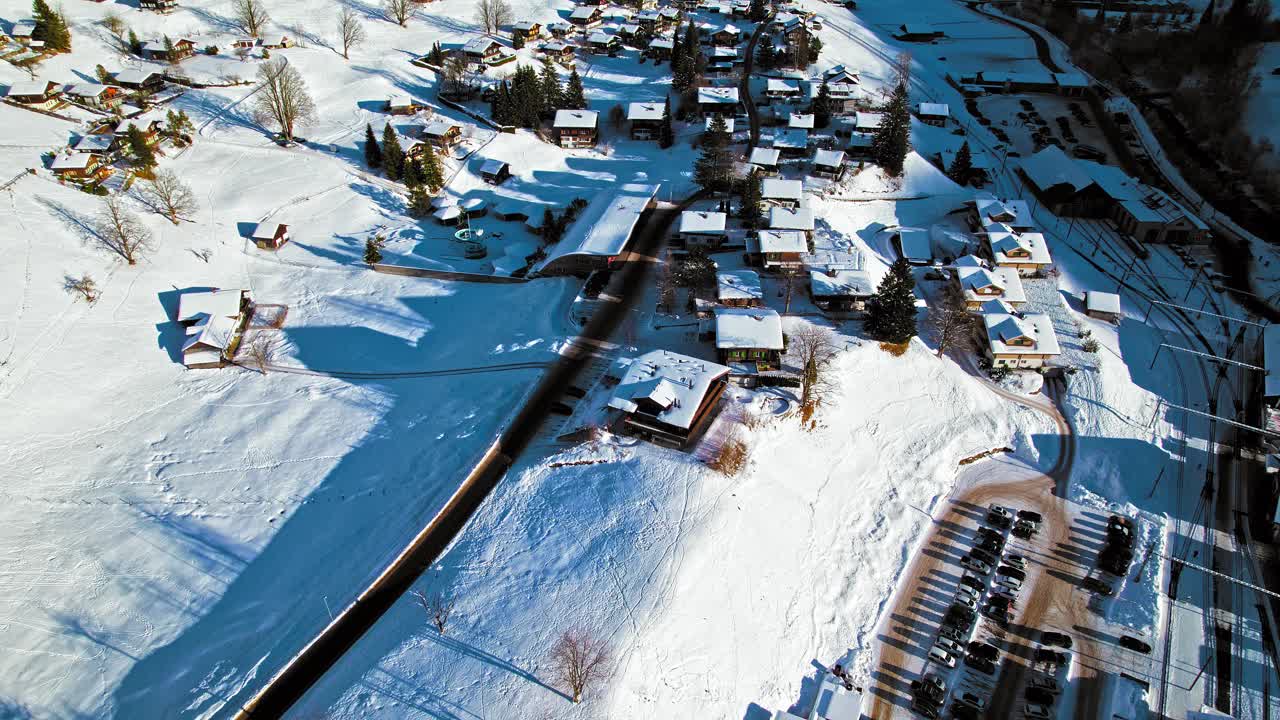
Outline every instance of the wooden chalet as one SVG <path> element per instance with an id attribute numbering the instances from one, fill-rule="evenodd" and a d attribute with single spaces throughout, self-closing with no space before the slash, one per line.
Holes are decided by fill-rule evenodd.
<path id="1" fill-rule="evenodd" d="M 24 105 L 40 105 L 54 100 L 60 96 L 62 88 L 59 84 L 51 81 L 32 80 L 16 82 L 10 86 L 5 96 L 8 101 Z"/>
<path id="2" fill-rule="evenodd" d="M 168 42 L 164 39 L 147 41 L 141 48 L 141 56 L 145 59 L 157 61 L 176 62 L 194 55 L 196 46 L 194 42 L 187 38 L 180 38 Z"/>
<path id="3" fill-rule="evenodd" d="M 483 181 L 492 185 L 499 185 L 507 179 L 511 177 L 511 171 L 509 163 L 495 159 L 487 159 L 482 164 L 480 170 L 480 175 Z"/>
<path id="4" fill-rule="evenodd" d="M 111 166 L 104 164 L 102 156 L 96 153 L 78 152 L 57 155 L 51 160 L 49 168 L 51 172 L 61 180 L 86 180 L 101 179 L 109 176 L 113 172 Z"/>
<path id="5" fill-rule="evenodd" d="M 250 239 L 261 249 L 278 249 L 283 245 L 288 242 L 290 238 L 288 225 L 269 221 L 266 221 L 258 224 L 250 234 Z"/>
<path id="6" fill-rule="evenodd" d="M 469 61 L 479 63 L 489 63 L 499 58 L 502 51 L 502 45 L 491 37 L 482 36 L 469 39 L 461 49 L 462 56 Z"/>
<path id="7" fill-rule="evenodd" d="M 516 22 L 513 26 L 512 31 L 513 39 L 517 36 L 526 41 L 536 40 L 542 36 L 543 27 L 540 22 L 525 20 Z"/>
<path id="8" fill-rule="evenodd" d="M 122 104 L 124 99 L 124 92 L 120 87 L 95 83 L 78 83 L 65 89 L 65 95 L 74 102 L 91 107 L 106 110 L 114 110 Z"/>
<path id="9" fill-rule="evenodd" d="M 728 382 L 730 369 L 723 365 L 663 350 L 655 350 L 635 358 L 620 360 L 608 373 L 606 382 L 615 384 L 614 393 L 607 405 L 620 413 L 614 428 L 620 433 L 631 435 L 658 444 L 679 449 L 687 447 L 697 441 L 718 412 L 720 401 Z"/>
<path id="10" fill-rule="evenodd" d="M 422 139 L 432 146 L 446 152 L 461 139 L 463 129 L 461 125 L 445 120 L 436 120 L 424 126 L 421 132 Z"/>
<path id="11" fill-rule="evenodd" d="M 169 12 L 177 8 L 178 4 L 177 0 L 139 0 L 139 7 L 144 10 L 149 10 L 157 12 Z"/>
<path id="12" fill-rule="evenodd" d="M 574 110 L 562 109 L 557 111 L 553 126 L 558 144 L 565 148 L 581 148 L 592 147 L 596 144 L 598 135 L 598 112 L 588 110 Z"/>
<path id="13" fill-rule="evenodd" d="M 630 124 L 630 135 L 633 140 L 658 140 L 660 133 L 666 103 L 656 102 L 633 102 L 628 105 L 627 118 Z"/>
<path id="14" fill-rule="evenodd" d="M 600 6 L 594 5 L 583 5 L 575 8 L 566 19 L 569 23 L 580 28 L 591 28 L 599 25 L 603 19 L 603 11 Z"/>

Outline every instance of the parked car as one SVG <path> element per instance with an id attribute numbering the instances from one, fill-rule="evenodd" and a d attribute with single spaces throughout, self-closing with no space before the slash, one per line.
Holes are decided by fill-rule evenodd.
<path id="1" fill-rule="evenodd" d="M 1022 581 L 1010 576 L 1005 575 L 1003 576 L 999 576 L 995 581 L 997 585 L 1005 587 L 1015 591 L 1020 589 L 1022 585 Z"/>
<path id="2" fill-rule="evenodd" d="M 968 643 L 967 648 L 968 654 L 977 657 L 993 661 L 997 660 L 999 656 L 999 650 L 995 646 L 985 642 L 973 641 Z"/>
<path id="3" fill-rule="evenodd" d="M 1047 720 L 1050 716 L 1048 708 L 1038 704 L 1029 703 L 1024 706 L 1024 716 L 1036 720 Z"/>
<path id="4" fill-rule="evenodd" d="M 911 686 L 913 692 L 928 695 L 932 697 L 942 697 L 946 692 L 947 687 L 945 681 L 942 677 L 935 674 L 929 674 L 920 680 L 912 681 Z"/>
<path id="5" fill-rule="evenodd" d="M 961 577 L 960 584 L 971 588 L 976 591 L 980 592 L 986 589 L 986 583 L 978 577 L 967 573 Z"/>
<path id="6" fill-rule="evenodd" d="M 1009 508 L 998 504 L 994 504 L 989 505 L 988 512 L 988 521 L 991 517 L 1008 518 L 1011 516 L 1011 512 Z"/>
<path id="7" fill-rule="evenodd" d="M 1063 665 L 1069 663 L 1069 657 L 1066 653 L 1048 648 L 1041 647 L 1036 649 L 1034 656 L 1035 662 L 1040 662 L 1049 663 L 1057 665 Z"/>
<path id="8" fill-rule="evenodd" d="M 997 575 L 1012 577 L 1022 581 L 1026 581 L 1026 573 L 1022 570 L 1006 565 L 1000 565 L 996 571 Z"/>
<path id="9" fill-rule="evenodd" d="M 1145 654 L 1149 654 L 1153 648 L 1149 644 L 1135 637 L 1126 635 L 1122 635 L 1119 641 L 1120 646 Z"/>
<path id="10" fill-rule="evenodd" d="M 940 717 L 940 712 L 937 706 L 932 705 L 918 698 L 912 701 L 911 707 L 913 711 L 922 716 L 931 720 L 935 720 Z"/>
<path id="11" fill-rule="evenodd" d="M 1004 560 L 1005 564 L 1018 569 L 1025 571 L 1027 567 L 1027 563 L 1024 556 L 1015 554 L 1012 554 L 1005 557 Z"/>
<path id="12" fill-rule="evenodd" d="M 984 658 L 972 656 L 967 656 L 965 661 L 966 665 L 987 675 L 994 675 L 996 668 L 995 663 Z"/>
<path id="13" fill-rule="evenodd" d="M 1029 523 L 1020 522 L 1015 524 L 1011 532 L 1015 536 L 1024 540 L 1029 540 L 1035 533 L 1035 527 Z"/>
<path id="14" fill-rule="evenodd" d="M 1047 631 L 1041 633 L 1041 640 L 1044 645 L 1055 646 L 1071 649 L 1073 645 L 1072 637 L 1063 633 Z"/>
<path id="15" fill-rule="evenodd" d="M 1013 591 L 1007 588 L 1000 588 L 990 596 L 991 602 L 996 603 L 1001 603 L 1006 608 L 1011 607 L 1016 605 L 1016 598 L 1013 594 Z"/>
<path id="16" fill-rule="evenodd" d="M 967 585 L 962 584 L 957 587 L 956 596 L 958 598 L 962 596 L 969 599 L 976 601 L 980 595 L 980 591 L 973 588 Z"/>
<path id="17" fill-rule="evenodd" d="M 1028 686 L 1025 691 L 1024 696 L 1027 701 L 1038 705 L 1051 706 L 1056 699 L 1054 695 L 1045 690 Z"/>
<path id="18" fill-rule="evenodd" d="M 953 598 L 953 602 L 958 605 L 975 610 L 976 610 L 977 606 L 976 598 L 958 592 Z"/>
<path id="19" fill-rule="evenodd" d="M 1112 587 L 1098 578 L 1090 576 L 1083 579 L 1081 583 L 1082 587 L 1088 591 L 1102 595 L 1105 597 L 1110 597 L 1115 594 Z"/>
<path id="20" fill-rule="evenodd" d="M 958 703 L 969 706 L 978 710 L 983 710 L 986 706 L 986 700 L 983 698 L 971 692 L 965 692 L 958 695 L 954 700 Z"/>
<path id="21" fill-rule="evenodd" d="M 928 653 L 928 660 L 935 662 L 948 668 L 955 668 L 955 657 L 944 649 L 935 645 Z"/>
<path id="22" fill-rule="evenodd" d="M 939 630 L 938 636 L 944 638 L 957 642 L 963 642 L 966 636 L 957 628 L 953 626 L 942 626 Z"/>
<path id="23" fill-rule="evenodd" d="M 967 555 L 961 558 L 960 564 L 964 568 L 981 575 L 989 575 L 991 571 L 990 566 L 985 563 Z"/>
<path id="24" fill-rule="evenodd" d="M 963 647 L 958 643 L 944 638 L 940 638 L 935 641 L 935 647 L 940 647 L 945 650 L 950 654 L 954 656 L 962 655 L 964 651 Z"/>
<path id="25" fill-rule="evenodd" d="M 1073 149 L 1072 153 L 1075 157 L 1088 160 L 1094 160 L 1101 161 L 1106 159 L 1106 153 L 1090 145 L 1080 144 Z"/>
<path id="26" fill-rule="evenodd" d="M 982 720 L 982 715 L 977 709 L 963 705 L 953 705 L 951 712 L 954 720 Z"/>
<path id="27" fill-rule="evenodd" d="M 979 547 L 970 551 L 970 556 L 983 562 L 991 566 L 995 566 L 998 562 L 998 556 L 988 550 Z"/>
<path id="28" fill-rule="evenodd" d="M 1036 674 L 1030 678 L 1029 684 L 1031 687 L 1043 690 L 1055 694 L 1059 693 L 1060 689 L 1055 678 L 1049 677 L 1044 675 Z"/>

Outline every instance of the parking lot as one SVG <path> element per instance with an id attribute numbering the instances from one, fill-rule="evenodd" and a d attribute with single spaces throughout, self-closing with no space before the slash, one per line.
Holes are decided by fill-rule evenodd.
<path id="1" fill-rule="evenodd" d="M 1105 163 L 1116 161 L 1109 151 L 1109 145 L 1089 107 L 1082 99 L 1047 95 L 988 95 L 977 99 L 977 105 L 982 114 L 994 120 L 991 129 L 1006 146 L 1025 158 L 1052 143 L 1058 144 L 1070 155 L 1083 146 L 1079 153 L 1087 159 Z M 1090 149 L 1097 150 L 1098 154 L 1090 153 Z"/>

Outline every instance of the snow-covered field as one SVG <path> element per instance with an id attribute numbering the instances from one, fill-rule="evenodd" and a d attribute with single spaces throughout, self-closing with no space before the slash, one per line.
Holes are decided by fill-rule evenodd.
<path id="1" fill-rule="evenodd" d="M 346 62 L 332 47 L 333 5 L 315 0 L 270 2 L 275 28 L 304 42 L 280 53 L 302 72 L 321 111 L 304 147 L 280 149 L 248 118 L 247 86 L 187 91 L 177 102 L 199 129 L 193 147 L 160 160 L 193 186 L 201 210 L 179 226 L 148 215 L 158 249 L 127 267 L 86 240 L 84 228 L 102 201 L 38 175 L 23 178 L 0 200 L 9 260 L 0 269 L 0 548 L 6 590 L 0 606 L 0 717 L 226 718 L 369 581 L 441 505 L 537 379 L 536 369 L 360 382 L 291 372 L 185 371 L 180 364 L 181 329 L 171 320 L 181 290 L 211 287 L 249 289 L 257 302 L 288 305 L 278 365 L 333 371 L 400 372 L 549 361 L 567 331 L 575 282 L 545 279 L 517 285 L 475 285 L 370 273 L 360 261 L 366 238 L 387 233 L 389 250 L 431 267 L 486 271 L 450 254 L 444 228 L 408 217 L 401 188 L 363 170 L 360 145 L 367 121 L 381 129 L 380 102 L 393 93 L 433 97 L 434 74 L 407 63 L 436 41 L 459 42 L 476 32 L 471 1 L 440 0 L 402 29 L 361 3 L 369 38 Z M 840 324 L 839 390 L 822 407 L 815 430 L 802 429 L 789 393 L 734 391 L 731 403 L 761 417 L 743 432 L 752 460 L 743 475 L 726 479 L 697 457 L 611 436 L 586 444 L 535 443 L 419 587 L 458 599 L 448 634 L 438 635 L 408 596 L 340 661 L 294 712 L 295 717 L 390 718 L 695 717 L 764 720 L 775 708 L 806 707 L 814 667 L 843 659 L 862 677 L 871 671 L 875 626 L 912 549 L 955 482 L 959 460 L 1008 445 L 1021 462 L 1042 464 L 1057 441 L 1048 418 L 1000 399 L 961 366 L 916 341 L 902 358 L 884 353 L 852 322 Z M 1066 411 L 1078 437 L 1071 500 L 1131 509 L 1153 519 L 1188 520 L 1174 461 L 1206 444 L 1156 403 L 1187 400 L 1174 363 L 1147 368 L 1164 334 L 1128 296 L 1120 329 L 1082 318 L 1081 292 L 1115 287 L 1086 261 L 1085 243 L 1041 210 L 1062 276 L 1042 299 L 1061 333 L 1081 322 L 1103 345 L 1097 356 L 1073 352 Z M 448 195 L 558 205 L 624 181 L 661 182 L 663 200 L 688 193 L 691 130 L 668 152 L 606 126 L 600 150 L 564 152 L 526 133 L 493 134 L 454 110 L 434 111 L 470 126 L 467 157 L 449 161 Z M 953 38 L 915 51 L 916 95 L 964 106 L 940 75 L 945 69 L 1025 69 L 1036 62 L 1030 39 L 945 0 L 930 0 L 909 11 L 889 0 L 865 0 L 859 13 L 805 0 L 827 18 L 821 68 L 843 62 L 873 86 L 888 77 L 896 46 L 884 38 L 900 23 L 927 20 Z M 832 197 L 813 197 L 820 247 L 855 250 L 877 280 L 894 255 L 884 228 L 947 225 L 968 194 L 926 159 L 959 138 L 918 125 L 905 183 L 889 186 L 873 171 L 857 174 Z M 44 63 L 37 76 L 72 83 L 129 65 L 95 21 L 114 9 L 145 38 L 163 33 L 228 44 L 229 1 L 194 0 L 166 17 L 111 3 L 69 7 L 76 51 Z M 545 654 L 556 636 L 569 627 L 591 628 L 609 639 L 614 658 L 606 682 L 575 707 L 553 688 Z M 664 96 L 669 79 L 630 52 L 580 65 L 593 109 Z M 73 124 L 0 103 L 5 180 L 69 140 Z M 625 348 L 711 353 L 681 319 L 656 316 L 652 292 L 638 307 Z M 1160 576 L 1153 572 L 1113 618 L 1152 631 Z M 257 250 L 242 236 L 267 218 L 291 225 L 294 240 L 275 254 Z M 533 237 L 513 223 L 492 222 L 490 254 L 522 253 Z M 64 278 L 87 272 L 98 280 L 102 297 L 91 306 L 63 291 Z M 516 178 L 494 191 L 476 176 L 487 157 L 511 162 Z M 516 18 L 547 21 L 570 7 L 516 0 Z M 22 0 L 0 0 L 6 21 L 28 16 Z M 26 72 L 0 64 L 0 86 L 26 79 Z M 730 431 L 727 411 L 709 442 Z M 789 316 L 786 327 L 826 320 Z M 1163 466 L 1169 479 L 1149 493 Z"/>

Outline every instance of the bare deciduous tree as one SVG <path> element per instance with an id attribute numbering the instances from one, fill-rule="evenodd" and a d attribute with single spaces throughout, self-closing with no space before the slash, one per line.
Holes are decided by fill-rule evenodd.
<path id="1" fill-rule="evenodd" d="M 416 15 L 416 9 L 413 0 L 384 0 L 383 10 L 388 18 L 393 20 L 403 27 L 407 25 L 407 22 Z"/>
<path id="2" fill-rule="evenodd" d="M 812 416 L 822 397 L 834 387 L 834 381 L 829 370 L 838 353 L 834 336 L 829 329 L 805 323 L 795 330 L 790 337 L 790 351 L 798 359 L 801 369 L 801 407 L 802 419 L 807 422 Z"/>
<path id="3" fill-rule="evenodd" d="M 927 322 L 935 337 L 937 345 L 937 356 L 942 357 L 948 349 L 968 350 L 973 345 L 974 318 L 964 305 L 962 300 L 955 292 L 948 292 L 947 296 L 930 308 Z"/>
<path id="4" fill-rule="evenodd" d="M 362 43 L 365 38 L 365 32 L 357 14 L 352 8 L 344 6 L 338 17 L 338 30 L 342 47 L 342 52 L 344 59 L 349 59 L 349 53 L 350 49 Z"/>
<path id="5" fill-rule="evenodd" d="M 447 93 L 457 95 L 464 94 L 468 88 L 467 60 L 460 55 L 450 55 L 446 59 L 442 68 L 443 80 Z"/>
<path id="6" fill-rule="evenodd" d="M 126 207 L 121 197 L 117 195 L 110 195 L 105 199 L 103 207 L 94 223 L 94 238 L 107 249 L 117 254 L 130 265 L 135 265 L 143 253 L 152 248 L 152 235 L 140 218 Z"/>
<path id="7" fill-rule="evenodd" d="M 512 9 L 507 0 L 478 0 L 475 13 L 476 20 L 481 25 L 484 32 L 488 34 L 497 34 L 501 28 L 511 23 L 513 15 Z"/>
<path id="8" fill-rule="evenodd" d="M 300 73 L 283 58 L 276 58 L 260 66 L 258 72 L 259 89 L 255 94 L 255 104 L 254 117 L 256 121 L 265 125 L 274 122 L 286 140 L 292 141 L 295 125 L 305 125 L 315 120 L 317 110 Z"/>
<path id="9" fill-rule="evenodd" d="M 437 630 L 442 635 L 446 633 L 447 624 L 456 603 L 452 597 L 436 594 L 429 596 L 422 592 L 414 590 L 413 593 Z"/>
<path id="10" fill-rule="evenodd" d="M 236 0 L 234 11 L 234 19 L 244 32 L 255 38 L 259 35 L 270 18 L 268 13 L 260 0 Z"/>
<path id="11" fill-rule="evenodd" d="M 266 375 L 271 367 L 271 363 L 279 346 L 279 341 L 277 336 L 271 333 L 259 331 L 247 339 L 243 346 L 248 365 L 259 370 L 261 374 Z"/>
<path id="12" fill-rule="evenodd" d="M 115 38 L 120 39 L 124 37 L 127 31 L 126 24 L 119 14 L 113 11 L 109 11 L 102 18 L 101 23 Z"/>
<path id="13" fill-rule="evenodd" d="M 88 273 L 84 273 L 79 279 L 68 275 L 64 279 L 64 290 L 78 295 L 88 303 L 92 303 L 97 299 L 98 293 L 96 283 Z"/>
<path id="14" fill-rule="evenodd" d="M 171 170 L 161 170 L 156 172 L 150 182 L 142 188 L 141 193 L 145 202 L 176 225 L 183 219 L 199 209 L 194 192 Z"/>
<path id="15" fill-rule="evenodd" d="M 604 673 L 609 657 L 608 649 L 605 643 L 591 632 L 580 629 L 564 631 L 553 647 L 551 653 L 551 666 L 556 678 L 570 690 L 573 702 L 577 703 L 581 701 L 583 693 Z"/>

